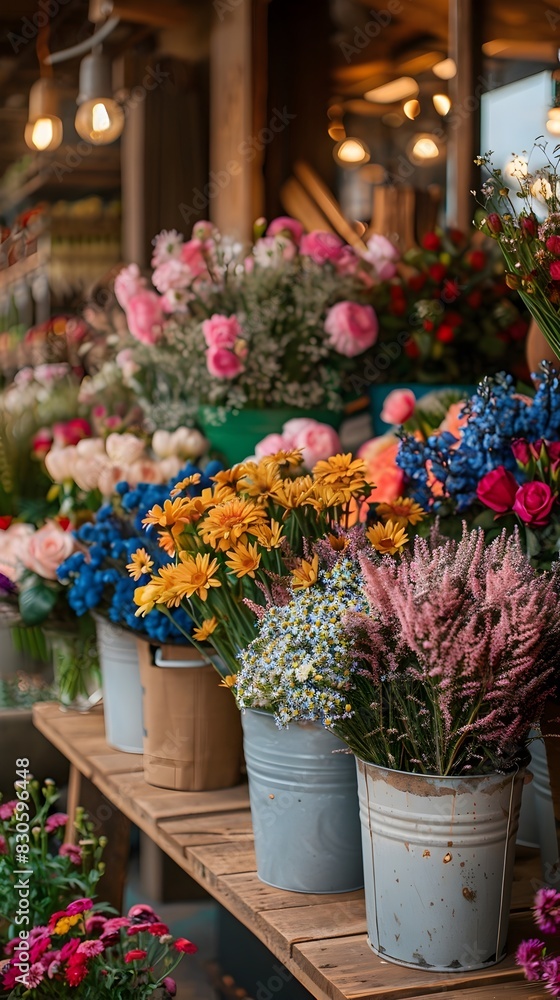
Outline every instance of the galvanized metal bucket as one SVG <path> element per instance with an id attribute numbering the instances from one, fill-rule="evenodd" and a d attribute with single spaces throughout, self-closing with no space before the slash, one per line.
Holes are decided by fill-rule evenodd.
<path id="1" fill-rule="evenodd" d="M 544 881 L 556 888 L 560 888 L 560 870 L 559 847 L 545 743 L 543 739 L 533 739 L 529 746 L 531 757 L 530 769 L 533 773 L 533 780 L 530 787 L 534 788 L 534 803 L 536 824 L 538 833 L 538 844 L 540 848 L 543 877 Z"/>
<path id="2" fill-rule="evenodd" d="M 524 774 L 524 769 L 514 773 L 456 777 L 439 777 L 411 774 L 382 768 L 357 760 L 358 784 L 363 843 L 367 926 L 369 943 L 375 953 L 397 964 L 437 971 L 462 972 L 496 964 L 504 957 L 508 925 L 516 836 Z"/>
<path id="3" fill-rule="evenodd" d="M 141 754 L 143 750 L 143 731 L 142 694 L 138 653 L 135 638 L 124 630 L 113 625 L 100 616 L 95 615 L 99 657 L 102 675 L 103 701 L 106 738 L 109 745 L 121 751 Z"/>
<path id="4" fill-rule="evenodd" d="M 274 887 L 304 893 L 333 893 L 350 891 L 363 886 L 360 828 L 354 758 L 349 754 L 332 752 L 344 749 L 343 743 L 320 725 L 310 722 L 293 723 L 285 730 L 278 729 L 271 714 L 248 709 L 242 713 L 245 752 L 258 874 L 262 881 Z"/>

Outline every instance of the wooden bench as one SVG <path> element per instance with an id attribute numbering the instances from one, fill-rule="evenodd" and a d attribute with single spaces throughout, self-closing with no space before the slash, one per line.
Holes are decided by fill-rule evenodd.
<path id="1" fill-rule="evenodd" d="M 367 944 L 363 891 L 335 895 L 305 895 L 274 889 L 259 881 L 256 870 L 247 785 L 212 792 L 186 793 L 155 788 L 144 781 L 141 756 L 112 751 L 105 740 L 102 710 L 97 709 L 85 715 L 61 712 L 57 704 L 43 703 L 34 707 L 34 725 L 68 758 L 71 764 L 69 812 L 78 802 L 86 807 L 97 825 L 111 838 L 103 896 L 108 899 L 107 886 L 116 887 L 111 901 L 117 903 L 124 882 L 128 848 L 127 823 L 132 821 L 250 930 L 318 1000 L 425 1000 L 441 993 L 452 1000 L 544 1000 L 547 994 L 537 986 L 525 983 L 512 955 L 521 939 L 536 935 L 529 909 L 540 875 L 535 851 L 521 849 L 516 868 L 507 959 L 490 969 L 451 975 L 430 973 L 395 966 L 376 957 Z"/>

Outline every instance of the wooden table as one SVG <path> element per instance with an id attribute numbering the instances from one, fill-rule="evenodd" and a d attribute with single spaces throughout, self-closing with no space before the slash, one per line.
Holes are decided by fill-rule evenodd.
<path id="1" fill-rule="evenodd" d="M 135 823 L 178 864 L 260 939 L 293 975 L 319 1000 L 426 1000 L 443 992 L 449 1000 L 544 1000 L 546 995 L 537 985 L 524 983 L 512 955 L 521 938 L 535 936 L 535 929 L 528 911 L 540 876 L 534 852 L 522 850 L 516 868 L 507 959 L 485 971 L 445 975 L 407 969 L 378 959 L 367 945 L 363 891 L 334 895 L 307 895 L 273 889 L 257 879 L 247 785 L 213 792 L 190 793 L 169 791 L 150 786 L 144 781 L 141 756 L 114 751 L 105 742 L 102 710 L 97 709 L 87 714 L 62 713 L 57 704 L 43 703 L 34 706 L 34 724 L 71 762 L 70 800 L 83 803 L 102 826 L 122 822 L 122 816 Z M 110 862 L 128 847 L 128 841 L 111 830 Z"/>

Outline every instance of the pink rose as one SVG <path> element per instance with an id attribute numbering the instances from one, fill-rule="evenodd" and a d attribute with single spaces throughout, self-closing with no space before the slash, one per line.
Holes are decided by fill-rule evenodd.
<path id="1" fill-rule="evenodd" d="M 367 242 L 367 250 L 364 255 L 364 259 L 373 265 L 380 281 L 389 280 L 394 277 L 397 272 L 395 262 L 399 260 L 400 256 L 399 251 L 387 238 L 380 234 L 373 234 Z"/>
<path id="2" fill-rule="evenodd" d="M 555 441 L 553 442 L 546 442 L 545 445 L 548 456 L 550 461 L 554 464 L 558 463 L 560 460 L 560 441 Z"/>
<path id="3" fill-rule="evenodd" d="M 21 575 L 23 563 L 23 554 L 27 548 L 30 539 L 34 532 L 33 526 L 29 524 L 17 523 L 12 523 L 8 528 L 0 533 L 0 573 L 13 582 L 17 582 Z M 0 811 L 0 819 L 5 818 Z"/>
<path id="4" fill-rule="evenodd" d="M 190 282 L 200 277 L 209 278 L 207 258 L 213 252 L 213 244 L 209 241 L 202 241 L 199 239 L 192 239 L 183 245 L 181 253 L 181 260 L 188 271 Z"/>
<path id="5" fill-rule="evenodd" d="M 172 258 L 169 260 L 165 261 L 154 270 L 152 277 L 152 282 L 154 286 L 162 295 L 171 290 L 185 290 L 190 283 L 191 277 L 188 267 L 180 260 L 176 258 Z"/>
<path id="6" fill-rule="evenodd" d="M 244 367 L 238 356 L 226 348 L 219 346 L 210 346 L 206 352 L 207 365 L 209 373 L 217 378 L 224 379 L 233 379 L 243 371 Z"/>
<path id="7" fill-rule="evenodd" d="M 274 237 L 278 235 L 289 235 L 298 246 L 300 242 L 304 231 L 303 225 L 295 219 L 285 216 L 281 216 L 274 219 L 269 225 L 266 231 L 266 237 Z"/>
<path id="8" fill-rule="evenodd" d="M 536 526 L 542 526 L 548 523 L 549 517 L 556 498 L 548 484 L 538 481 L 522 484 L 517 491 L 512 509 L 524 523 Z"/>
<path id="9" fill-rule="evenodd" d="M 129 302 L 132 296 L 142 292 L 146 285 L 146 279 L 141 276 L 139 268 L 137 264 L 132 264 L 127 267 L 123 268 L 116 277 L 114 283 L 114 292 L 120 307 L 126 310 Z"/>
<path id="10" fill-rule="evenodd" d="M 155 292 L 147 291 L 141 291 L 131 297 L 126 308 L 127 323 L 131 334 L 140 342 L 150 345 L 154 345 L 160 337 L 163 319 L 163 312 L 160 298 Z"/>
<path id="11" fill-rule="evenodd" d="M 512 510 L 518 489 L 518 485 L 514 475 L 501 465 L 485 474 L 479 482 L 476 491 L 478 499 L 488 507 L 498 513 L 504 513 Z"/>
<path id="12" fill-rule="evenodd" d="M 286 437 L 280 434 L 273 433 L 264 437 L 255 447 L 255 455 L 257 459 L 261 459 L 267 456 L 273 455 L 280 451 L 286 451 L 290 450 L 292 446 Z"/>
<path id="13" fill-rule="evenodd" d="M 416 406 L 416 398 L 414 392 L 409 389 L 395 389 L 386 395 L 380 416 L 383 421 L 388 424 L 397 425 L 403 424 L 413 416 Z"/>
<path id="14" fill-rule="evenodd" d="M 521 465 L 528 465 L 532 457 L 530 448 L 528 442 L 524 439 L 517 439 L 512 442 L 511 448 L 517 462 Z"/>
<path id="15" fill-rule="evenodd" d="M 44 525 L 30 536 L 26 548 L 22 553 L 22 561 L 25 567 L 44 579 L 56 580 L 56 571 L 59 565 L 72 554 L 77 546 L 71 532 L 65 531 L 55 521 L 47 521 Z"/>
<path id="16" fill-rule="evenodd" d="M 45 457 L 45 466 L 49 475 L 55 483 L 61 484 L 74 479 L 74 465 L 76 458 L 76 446 L 68 446 L 64 447 L 52 448 Z"/>
<path id="17" fill-rule="evenodd" d="M 553 280 L 560 280 L 560 260 L 551 262 L 549 270 L 550 275 Z"/>
<path id="18" fill-rule="evenodd" d="M 342 240 L 334 234 L 324 231 L 316 230 L 304 235 L 301 240 L 300 251 L 302 255 L 309 256 L 315 263 L 322 264 L 328 261 L 333 262 L 338 260 L 345 246 Z"/>
<path id="19" fill-rule="evenodd" d="M 288 421 L 284 427 L 284 434 L 290 441 L 290 447 L 302 450 L 304 465 L 310 469 L 319 461 L 340 453 L 342 449 L 340 439 L 336 431 L 328 425 L 309 418 L 300 418 L 292 421 Z M 296 424 L 297 428 L 292 427 Z"/>
<path id="20" fill-rule="evenodd" d="M 211 318 L 204 321 L 202 325 L 202 330 L 206 343 L 208 347 L 218 347 L 233 348 L 237 339 L 241 337 L 242 331 L 236 315 L 228 317 L 220 314 L 214 314 Z"/>
<path id="21" fill-rule="evenodd" d="M 348 301 L 343 301 L 330 308 L 325 321 L 325 330 L 329 336 L 329 343 L 337 352 L 347 357 L 353 357 L 362 353 L 376 342 L 378 331 L 378 322 L 376 314 L 372 307 Z"/>

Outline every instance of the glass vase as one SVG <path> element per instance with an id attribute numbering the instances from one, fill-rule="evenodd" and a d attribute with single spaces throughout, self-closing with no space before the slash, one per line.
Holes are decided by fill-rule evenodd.
<path id="1" fill-rule="evenodd" d="M 52 656 L 55 682 L 58 692 L 59 703 L 62 710 L 87 711 L 101 700 L 101 677 L 95 636 L 76 632 L 59 631 L 61 632 L 49 632 L 48 638 Z"/>

